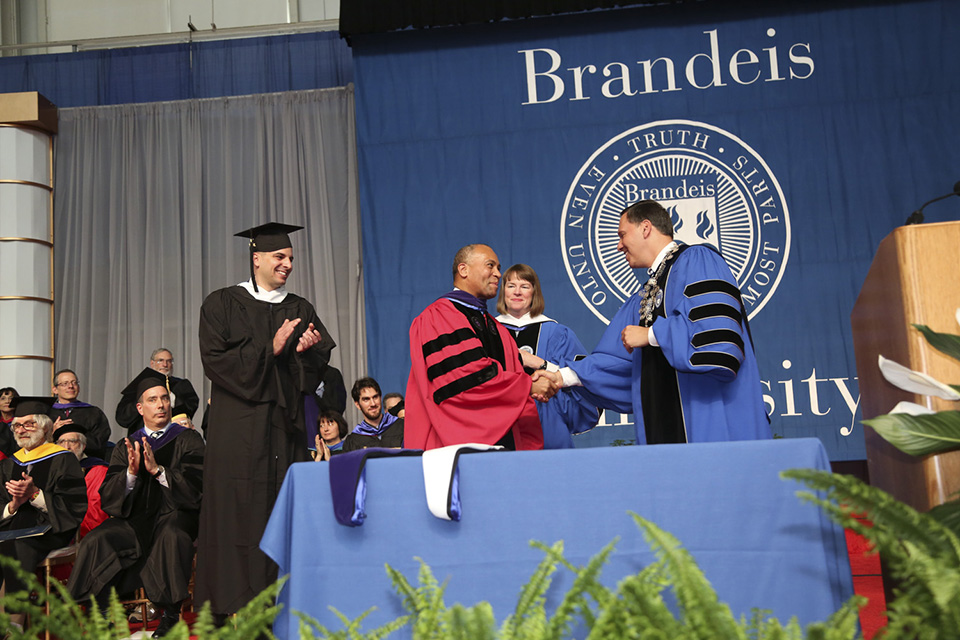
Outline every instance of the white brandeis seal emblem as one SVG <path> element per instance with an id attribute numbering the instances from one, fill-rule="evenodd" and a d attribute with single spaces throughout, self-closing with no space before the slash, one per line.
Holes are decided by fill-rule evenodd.
<path id="1" fill-rule="evenodd" d="M 656 121 L 624 132 L 603 144 L 581 167 L 567 194 L 562 214 L 561 241 L 567 272 L 582 301 L 606 324 L 626 299 L 641 288 L 647 274 L 636 275 L 617 250 L 620 212 L 628 205 L 641 200 L 656 200 L 672 214 L 676 239 L 689 244 L 711 244 L 721 252 L 738 282 L 749 318 L 756 316 L 776 290 L 787 265 L 790 243 L 789 213 L 780 185 L 763 159 L 740 138 L 709 124 L 683 120 Z"/>

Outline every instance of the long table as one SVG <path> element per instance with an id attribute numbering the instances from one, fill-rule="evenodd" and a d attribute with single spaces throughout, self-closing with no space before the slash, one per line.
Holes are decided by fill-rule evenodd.
<path id="1" fill-rule="evenodd" d="M 530 452 L 491 452 L 460 456 L 461 521 L 438 520 L 427 509 L 420 458 L 372 459 L 367 462 L 366 521 L 359 528 L 340 525 L 334 519 L 327 464 L 311 462 L 291 466 L 260 546 L 290 578 L 279 598 L 284 607 L 274 626 L 278 638 L 298 638 L 297 610 L 313 617 L 332 630 L 342 628 L 329 606 L 352 619 L 373 606 L 377 609 L 362 623 L 367 630 L 404 614 L 401 598 L 393 590 L 383 565 L 389 563 L 415 585 L 421 557 L 440 581 L 448 581 L 445 602 L 471 605 L 486 599 L 500 621 L 513 611 L 519 591 L 543 556 L 528 541 L 564 542 L 565 556 L 580 566 L 615 537 L 621 537 L 601 579 L 609 586 L 649 564 L 655 557 L 627 511 L 633 511 L 674 535 L 692 554 L 722 600 L 729 604 L 734 614 L 750 614 L 752 608 L 768 609 L 783 622 L 795 615 L 801 624 L 824 620 L 854 593 L 843 532 L 814 505 L 803 503 L 794 495 L 801 485 L 778 478 L 780 470 L 802 467 L 829 470 L 829 462 L 821 443 L 814 438 L 755 442 L 617 447 Z M 548 610 L 556 606 L 571 583 L 570 572 L 560 569 L 548 594 Z M 390 638 L 410 638 L 409 626 Z"/>

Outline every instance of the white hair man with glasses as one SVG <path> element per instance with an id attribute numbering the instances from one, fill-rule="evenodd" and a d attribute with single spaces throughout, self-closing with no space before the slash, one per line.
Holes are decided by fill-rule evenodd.
<path id="1" fill-rule="evenodd" d="M 192 428 L 192 420 L 199 406 L 199 398 L 191 382 L 187 379 L 173 376 L 174 360 L 172 352 L 164 347 L 159 347 L 151 352 L 149 367 L 166 377 L 166 384 L 170 397 L 172 415 L 170 420 Z M 122 393 L 122 397 L 116 408 L 115 419 L 118 425 L 130 435 L 142 427 L 144 423 L 136 407 L 138 399 L 131 393 Z"/>
<path id="2" fill-rule="evenodd" d="M 105 478 L 108 467 L 106 462 L 100 458 L 87 455 L 85 451 L 87 446 L 86 431 L 82 425 L 70 424 L 57 429 L 54 433 L 53 440 L 55 444 L 73 453 L 79 461 L 84 474 L 88 504 L 86 514 L 80 525 L 77 535 L 78 541 L 88 533 L 108 518 L 101 505 L 100 488 Z"/>
<path id="3" fill-rule="evenodd" d="M 10 427 L 20 448 L 13 456 L 0 462 L 0 503 L 4 504 L 0 517 L 0 531 L 13 538 L 0 543 L 0 554 L 16 558 L 25 572 L 31 573 L 51 550 L 67 545 L 76 532 L 87 510 L 87 499 L 83 473 L 78 459 L 67 450 L 52 443 L 53 422 L 48 415 L 52 397 L 18 397 L 14 418 Z M 23 589 L 23 584 L 5 568 L 1 573 L 7 594 Z"/>
<path id="4" fill-rule="evenodd" d="M 78 400 L 80 393 L 80 385 L 78 377 L 75 372 L 69 369 L 61 369 L 54 375 L 52 392 L 56 399 L 49 414 L 54 421 L 54 430 L 70 424 L 80 424 L 86 428 L 87 450 L 89 455 L 104 458 L 111 433 L 111 428 L 108 418 L 100 408 Z"/>

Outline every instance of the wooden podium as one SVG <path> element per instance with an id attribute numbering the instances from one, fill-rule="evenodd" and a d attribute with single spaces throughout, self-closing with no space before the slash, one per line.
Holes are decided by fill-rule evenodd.
<path id="1" fill-rule="evenodd" d="M 881 242 L 856 302 L 851 317 L 863 419 L 888 413 L 901 399 L 921 404 L 938 411 L 960 409 L 956 403 L 912 394 L 898 389 L 883 379 L 878 367 L 878 354 L 949 384 L 960 384 L 960 363 L 929 347 L 920 332 L 911 327 L 910 323 L 923 324 L 938 332 L 960 334 L 955 314 L 960 306 L 960 221 L 898 227 Z M 890 445 L 868 426 L 864 431 L 870 483 L 922 512 L 950 499 L 951 494 L 960 490 L 960 451 L 922 457 L 906 455 Z"/>

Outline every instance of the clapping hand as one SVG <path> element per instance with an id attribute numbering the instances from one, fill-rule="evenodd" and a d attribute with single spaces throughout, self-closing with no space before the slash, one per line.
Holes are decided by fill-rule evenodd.
<path id="1" fill-rule="evenodd" d="M 12 514 L 20 506 L 28 502 L 37 490 L 32 477 L 25 472 L 22 472 L 22 479 L 16 480 L 10 480 L 5 483 L 5 488 L 7 492 L 11 497 L 12 506 L 10 510 Z"/>
<path id="2" fill-rule="evenodd" d="M 274 356 L 280 355 L 293 333 L 296 326 L 301 322 L 300 318 L 291 320 L 287 319 L 277 331 L 273 340 L 273 352 Z M 321 341 L 322 337 L 319 331 L 315 329 L 313 323 L 310 323 L 298 340 L 296 351 L 300 354 Z"/>
<path id="3" fill-rule="evenodd" d="M 315 329 L 313 323 L 310 323 L 304 333 L 300 336 L 296 350 L 299 353 L 305 351 L 321 341 L 322 336 L 319 331 Z"/>

